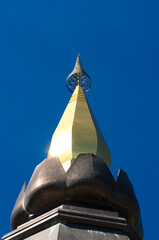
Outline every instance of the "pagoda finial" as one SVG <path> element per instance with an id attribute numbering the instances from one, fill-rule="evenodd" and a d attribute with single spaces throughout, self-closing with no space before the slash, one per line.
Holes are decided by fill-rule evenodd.
<path id="1" fill-rule="evenodd" d="M 53 135 L 48 153 L 48 157 L 49 159 L 53 157 L 58 156 L 66 172 L 68 170 L 78 155 L 82 153 L 91 153 L 96 156 L 100 157 L 106 161 L 108 167 L 110 167 L 111 161 L 111 157 L 109 149 L 106 143 L 94 116 L 89 104 L 87 100 L 84 92 L 88 91 L 90 88 L 91 81 L 89 76 L 84 70 L 81 63 L 79 55 L 78 54 L 75 66 L 71 74 L 67 78 L 66 85 L 69 90 L 73 93 L 67 106 L 57 127 Z"/>
<path id="2" fill-rule="evenodd" d="M 77 85 L 80 85 L 84 92 L 90 91 L 89 90 L 91 86 L 91 78 L 89 76 L 84 70 L 81 63 L 80 56 L 79 54 L 78 54 L 76 62 L 73 70 L 69 75 L 66 80 L 66 85 L 69 91 L 73 92 Z"/>

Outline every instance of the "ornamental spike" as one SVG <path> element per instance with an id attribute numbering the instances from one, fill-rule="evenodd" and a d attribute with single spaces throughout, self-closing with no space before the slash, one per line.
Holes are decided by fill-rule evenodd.
<path id="1" fill-rule="evenodd" d="M 70 92 L 73 92 L 77 85 L 80 85 L 84 92 L 88 92 L 91 86 L 91 78 L 89 76 L 84 70 L 81 63 L 80 56 L 79 54 L 77 57 L 77 58 L 73 71 L 70 73 L 66 80 L 66 86 Z"/>

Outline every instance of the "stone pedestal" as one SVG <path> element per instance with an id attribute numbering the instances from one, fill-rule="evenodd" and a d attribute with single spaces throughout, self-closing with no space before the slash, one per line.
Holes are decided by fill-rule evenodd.
<path id="1" fill-rule="evenodd" d="M 64 204 L 52 210 L 37 217 L 32 218 L 31 220 L 24 224 L 19 226 L 18 228 L 7 234 L 1 240 L 19 240 L 23 239 L 28 240 L 89 240 L 95 239 L 102 240 L 108 239 L 106 240 L 126 240 L 130 239 L 134 240 L 138 240 L 137 236 L 129 226 L 125 218 L 119 216 L 118 212 L 111 211 L 109 210 L 105 210 L 93 207 L 88 207 L 76 205 Z"/>

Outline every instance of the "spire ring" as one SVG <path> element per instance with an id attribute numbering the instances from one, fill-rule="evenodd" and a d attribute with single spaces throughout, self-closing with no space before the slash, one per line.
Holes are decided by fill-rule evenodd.
<path id="1" fill-rule="evenodd" d="M 77 85 L 81 86 L 84 92 L 88 92 L 91 86 L 91 79 L 87 73 L 85 72 L 83 68 L 80 60 L 80 56 L 78 54 L 75 66 L 71 74 L 67 77 L 66 82 L 66 86 L 70 92 L 73 92 Z"/>
<path id="2" fill-rule="evenodd" d="M 67 78 L 66 82 L 66 86 L 70 92 L 73 92 L 77 85 L 80 85 L 82 88 L 84 92 L 88 92 L 91 86 L 91 80 L 89 76 L 85 73 L 76 73 L 74 74 L 73 74 L 69 77 Z"/>

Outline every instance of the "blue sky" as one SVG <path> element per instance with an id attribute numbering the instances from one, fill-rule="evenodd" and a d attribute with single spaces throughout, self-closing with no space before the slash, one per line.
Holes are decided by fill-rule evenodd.
<path id="1" fill-rule="evenodd" d="M 140 205 L 144 231 L 144 240 L 157 239 L 158 219 L 159 210 L 158 206 L 159 198 L 158 185 L 159 153 L 159 66 L 159 2 L 147 0 L 101 0 L 97 1 L 49 0 L 42 1 L 38 0 L 18 0 L 14 1 L 0 0 L 0 108 L 1 112 L 0 123 L 0 143 L 1 171 L 0 178 L 1 200 L 0 208 L 1 216 L 1 236 L 10 231 L 10 214 L 24 181 L 29 181 L 34 169 L 46 156 L 52 135 L 71 96 L 65 86 L 65 80 L 67 76 L 73 69 L 77 54 L 80 53 L 83 66 L 92 79 L 92 88 L 86 95 L 111 152 L 112 158 L 111 170 L 115 178 L 120 167 L 126 171 L 133 184 Z"/>

